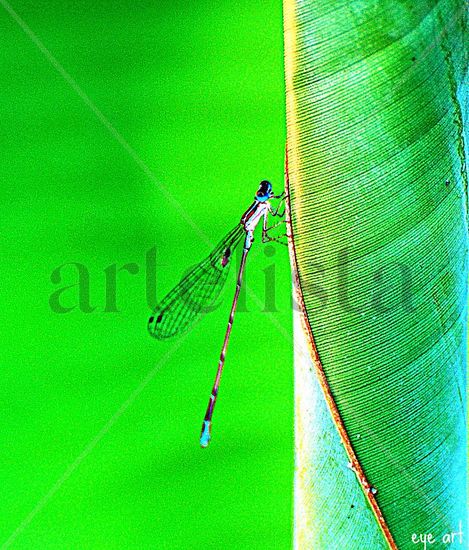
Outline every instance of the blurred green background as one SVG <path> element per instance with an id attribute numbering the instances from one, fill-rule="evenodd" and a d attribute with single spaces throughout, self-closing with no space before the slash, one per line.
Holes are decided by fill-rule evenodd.
<path id="1" fill-rule="evenodd" d="M 202 259 L 235 222 L 251 201 L 260 179 L 269 177 L 278 190 L 282 185 L 285 129 L 281 1 L 249 2 L 170 1 L 146 2 L 30 2 L 16 0 L 11 4 L 17 18 L 3 1 L 0 10 L 2 92 L 0 96 L 2 288 L 2 334 L 0 442 L 1 509 L 0 546 L 16 548 L 107 549 L 290 548 L 291 542 L 293 451 L 293 400 L 290 281 L 287 249 L 279 246 L 265 252 L 258 238 L 248 263 L 247 284 L 264 304 L 266 275 L 275 270 L 275 284 L 269 284 L 279 311 L 269 314 L 248 295 L 247 310 L 236 318 L 214 422 L 213 443 L 206 451 L 198 447 L 199 431 L 215 372 L 235 281 L 233 269 L 222 305 L 180 341 L 159 342 L 148 337 L 146 326 L 149 310 L 145 294 L 145 253 L 156 246 L 158 297 L 167 292 L 189 266 Z M 59 285 L 50 280 L 53 269 L 69 262 L 83 263 L 89 274 L 91 312 L 53 313 L 48 299 L 58 288 L 78 282 L 74 266 L 63 267 Z M 119 312 L 105 312 L 105 268 L 138 263 L 139 273 L 119 272 L 117 278 Z M 134 151 L 143 164 L 133 157 L 53 63 L 53 55 Z M 71 288 L 60 297 L 64 307 L 77 306 L 77 287 Z M 160 183 L 190 215 L 199 232 L 185 220 Z"/>

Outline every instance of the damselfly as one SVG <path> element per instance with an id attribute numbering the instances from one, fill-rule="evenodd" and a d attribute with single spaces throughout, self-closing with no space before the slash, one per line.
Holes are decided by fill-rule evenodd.
<path id="1" fill-rule="evenodd" d="M 260 184 L 253 202 L 243 215 L 240 221 L 215 248 L 212 253 L 185 276 L 173 290 L 172 289 L 156 308 L 148 323 L 148 329 L 151 335 L 158 339 L 170 338 L 189 329 L 213 304 L 220 293 L 227 278 L 228 269 L 237 246 L 244 240 L 242 255 L 237 279 L 236 288 L 220 356 L 215 380 L 202 426 L 200 441 L 201 447 L 207 447 L 210 441 L 212 417 L 218 394 L 228 344 L 240 292 L 248 253 L 254 240 L 254 231 L 262 219 L 262 241 L 265 242 L 279 239 L 269 236 L 269 231 L 278 226 L 282 221 L 268 227 L 268 215 L 284 218 L 285 208 L 281 214 L 279 211 L 281 203 L 274 209 L 269 202 L 271 198 L 284 200 L 285 194 L 274 195 L 271 183 L 264 179 Z"/>

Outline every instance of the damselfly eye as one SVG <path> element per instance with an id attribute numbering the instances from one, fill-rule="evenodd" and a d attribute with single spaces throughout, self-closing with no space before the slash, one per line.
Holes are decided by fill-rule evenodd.
<path id="1" fill-rule="evenodd" d="M 260 182 L 259 190 L 258 188 L 257 195 L 259 197 L 268 197 L 271 195 L 272 191 L 272 185 L 268 180 L 264 180 Z"/>

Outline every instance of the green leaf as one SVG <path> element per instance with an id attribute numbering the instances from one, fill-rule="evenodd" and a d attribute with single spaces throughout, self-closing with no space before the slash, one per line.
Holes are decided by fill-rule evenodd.
<path id="1" fill-rule="evenodd" d="M 354 0 L 284 0 L 288 139 L 288 165 L 293 267 L 296 272 L 298 299 L 305 326 L 296 325 L 296 425 L 295 544 L 297 548 L 417 548 L 411 537 L 431 533 L 440 546 L 446 534 L 463 529 L 467 542 L 466 504 L 467 314 L 467 138 L 463 129 L 467 119 L 467 3 L 462 0 Z"/>

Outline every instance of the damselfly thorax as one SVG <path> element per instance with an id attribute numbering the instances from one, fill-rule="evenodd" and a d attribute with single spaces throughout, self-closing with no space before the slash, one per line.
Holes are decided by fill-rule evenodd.
<path id="1" fill-rule="evenodd" d="M 274 211 L 269 199 L 285 199 L 284 194 L 274 195 L 270 181 L 262 180 L 253 202 L 243 215 L 239 224 L 232 229 L 205 260 L 199 263 L 158 305 L 149 320 L 148 329 L 151 335 L 158 339 L 170 338 L 187 330 L 202 316 L 215 301 L 223 288 L 234 252 L 238 245 L 243 241 L 243 250 L 237 280 L 235 293 L 219 360 L 217 372 L 202 427 L 200 441 L 201 447 L 207 447 L 211 437 L 211 421 L 216 400 L 235 313 L 241 288 L 247 255 L 254 241 L 254 231 L 262 220 L 262 241 L 266 242 L 279 239 L 269 236 L 269 231 L 279 224 L 268 227 L 268 216 L 284 218 L 285 210 L 279 214 L 280 203 Z"/>

